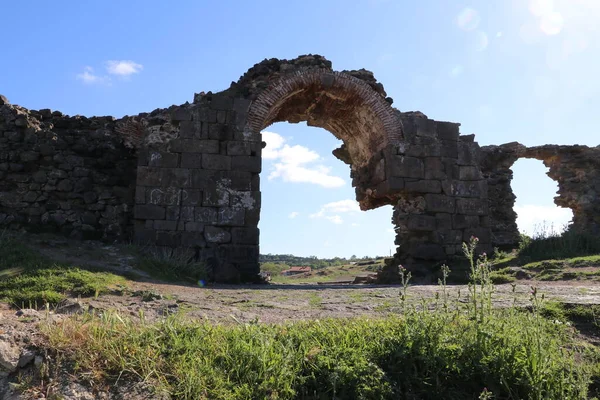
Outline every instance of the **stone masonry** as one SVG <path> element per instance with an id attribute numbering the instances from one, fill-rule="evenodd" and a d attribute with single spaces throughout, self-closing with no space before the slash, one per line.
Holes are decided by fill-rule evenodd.
<path id="1" fill-rule="evenodd" d="M 391 266 L 401 264 L 415 268 L 445 261 L 459 254 L 462 242 L 477 235 L 483 252 L 497 245 L 512 246 L 518 241 L 510 182 L 512 163 L 521 156 L 542 159 L 562 189 L 556 204 L 574 209 L 573 228 L 598 233 L 600 211 L 595 200 L 600 187 L 598 150 L 580 146 L 545 146 L 529 148 L 516 144 L 480 148 L 472 135 L 461 135 L 457 123 L 434 121 L 419 112 L 402 112 L 391 106 L 393 101 L 369 71 L 333 71 L 330 61 L 313 54 L 290 60 L 268 59 L 254 66 L 222 93 L 196 93 L 193 102 L 117 120 L 111 117 L 70 117 L 48 110 L 30 111 L 0 98 L 0 225 L 15 228 L 58 231 L 72 236 L 112 239 L 133 239 L 139 243 L 167 247 L 189 247 L 209 268 L 212 280 L 219 282 L 245 282 L 258 280 L 261 152 L 265 145 L 260 132 L 274 122 L 302 122 L 326 129 L 344 143 L 332 153 L 349 166 L 356 197 L 363 211 L 391 204 L 398 248 Z"/>

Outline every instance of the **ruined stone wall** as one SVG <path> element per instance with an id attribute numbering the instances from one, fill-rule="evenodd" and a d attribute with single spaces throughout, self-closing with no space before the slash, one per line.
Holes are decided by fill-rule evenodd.
<path id="1" fill-rule="evenodd" d="M 302 122 L 325 129 L 344 142 L 333 154 L 348 165 L 359 206 L 364 211 L 391 204 L 398 248 L 391 266 L 412 266 L 415 273 L 421 267 L 442 262 L 461 253 L 461 245 L 472 236 L 479 237 L 479 251 L 491 251 L 492 245 L 512 247 L 518 242 L 510 168 L 518 157 L 540 158 L 550 169 L 550 176 L 559 182 L 558 204 L 575 210 L 574 227 L 598 234 L 600 210 L 596 199 L 600 189 L 600 149 L 581 146 L 543 146 L 529 149 L 517 143 L 480 148 L 472 135 L 460 135 L 458 123 L 435 121 L 418 112 L 402 112 L 391 106 L 393 101 L 369 71 L 334 71 L 329 61 L 320 56 L 307 55 L 291 60 L 266 60 L 254 66 L 222 93 L 197 93 L 192 102 L 116 120 L 111 117 L 68 117 L 49 110 L 31 111 L 9 104 L 0 96 L 0 226 L 55 231 L 79 237 L 132 238 L 138 243 L 170 248 L 187 247 L 194 249 L 198 259 L 205 262 L 211 279 L 222 283 L 258 280 L 261 151 L 265 145 L 260 132 L 274 122 Z"/>
<path id="2" fill-rule="evenodd" d="M 250 101 L 223 94 L 196 95 L 195 103 L 172 109 L 170 124 L 173 128 L 173 137 L 170 141 L 150 143 L 142 150 L 138 159 L 137 182 L 135 201 L 135 238 L 137 242 L 169 247 L 195 247 L 199 259 L 206 262 L 212 279 L 221 282 L 256 281 L 258 272 L 259 238 L 258 226 L 260 210 L 259 174 L 261 170 L 261 152 L 263 144 L 259 137 L 246 136 L 243 130 Z"/>
<path id="3" fill-rule="evenodd" d="M 493 245 L 502 248 L 513 248 L 518 245 L 519 238 L 514 207 L 515 196 L 510 185 L 513 175 L 511 167 L 519 158 L 539 159 L 549 169 L 548 176 L 558 183 L 558 191 L 554 201 L 557 206 L 569 208 L 573 211 L 573 219 L 568 229 L 595 235 L 600 234 L 600 204 L 598 200 L 600 192 L 600 146 L 592 147 L 577 145 L 570 146 L 548 145 L 529 147 L 514 142 L 497 146 L 486 146 L 482 148 L 481 166 L 489 186 L 490 217 Z"/>
<path id="4" fill-rule="evenodd" d="M 474 235 L 480 239 L 479 247 L 480 251 L 488 251 L 491 247 L 487 199 L 488 195 L 487 184 L 478 165 L 480 148 L 472 135 L 459 135 L 459 124 L 454 123 L 433 121 L 420 113 L 403 113 L 402 118 L 406 142 L 405 148 L 389 158 L 389 175 L 393 186 L 401 189 L 395 196 L 393 220 L 397 234 L 395 243 L 399 246 L 395 257 L 398 262 L 404 265 L 412 265 L 414 270 L 426 263 L 439 262 L 461 254 L 462 243 Z"/>
<path id="5" fill-rule="evenodd" d="M 122 137 L 114 131 L 118 122 L 112 117 L 101 117 L 87 118 L 79 116 L 71 117 L 47 109 L 35 111 L 9 104 L 7 99 L 0 95 L 0 229 L 7 228 L 58 232 L 80 238 L 124 238 L 131 231 L 136 159 L 134 151 L 126 146 Z"/>

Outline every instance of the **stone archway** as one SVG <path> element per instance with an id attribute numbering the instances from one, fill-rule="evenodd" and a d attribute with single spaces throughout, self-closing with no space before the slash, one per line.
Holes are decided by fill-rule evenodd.
<path id="1" fill-rule="evenodd" d="M 142 122 L 156 139 L 163 130 L 168 138 L 147 143 L 147 154 L 141 157 L 138 169 L 135 214 L 137 239 L 161 246 L 189 246 L 197 248 L 198 256 L 208 264 L 214 280 L 224 282 L 248 281 L 256 279 L 258 274 L 259 234 L 258 229 L 261 207 L 260 182 L 262 142 L 260 131 L 273 123 L 282 121 L 295 122 L 306 121 L 309 125 L 325 128 L 344 143 L 332 153 L 350 166 L 353 185 L 361 210 L 370 210 L 387 204 L 394 207 L 392 222 L 396 227 L 398 250 L 391 265 L 422 265 L 443 260 L 456 254 L 462 241 L 474 234 L 480 237 L 481 246 L 489 246 L 489 226 L 487 222 L 487 188 L 479 167 L 479 147 L 472 136 L 460 137 L 459 124 L 434 121 L 419 112 L 403 113 L 392 107 L 383 87 L 368 70 L 334 71 L 329 61 L 319 56 L 308 55 L 292 60 L 266 60 L 253 66 L 224 92 L 196 94 L 193 103 L 170 109 L 166 118 L 147 117 Z"/>
<path id="2" fill-rule="evenodd" d="M 548 176 L 558 183 L 558 195 L 553 199 L 557 206 L 572 209 L 573 217 L 569 230 L 596 235 L 600 234 L 600 206 L 596 200 L 600 189 L 600 149 L 577 145 L 572 146 L 547 145 L 527 147 L 517 142 L 512 142 L 501 145 L 486 146 L 482 148 L 483 155 L 481 165 L 482 170 L 487 180 L 490 193 L 490 220 L 493 245 L 505 249 L 517 248 L 519 241 L 519 234 L 516 223 L 517 215 L 513 209 L 515 197 L 510 186 L 513 174 L 511 168 L 518 159 L 524 158 L 540 160 L 549 169 Z"/>
<path id="3" fill-rule="evenodd" d="M 257 97 L 250 107 L 243 135 L 249 138 L 259 138 L 262 130 L 276 122 L 286 122 L 295 123 L 306 121 L 309 126 L 322 127 L 344 142 L 342 146 L 332 153 L 351 167 L 353 182 L 361 208 L 367 210 L 386 204 L 386 201 L 372 201 L 370 194 L 374 193 L 374 186 L 384 180 L 382 167 L 375 171 L 384 149 L 402 146 L 402 124 L 397 111 L 390 106 L 390 98 L 386 100 L 382 85 L 378 85 L 380 93 L 363 80 L 351 74 L 362 75 L 376 83 L 372 75 L 364 71 L 337 72 L 322 68 L 315 68 L 269 79 L 274 82 Z"/>

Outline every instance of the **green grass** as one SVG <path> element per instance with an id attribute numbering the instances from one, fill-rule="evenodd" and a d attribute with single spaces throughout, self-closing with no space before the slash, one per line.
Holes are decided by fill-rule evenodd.
<path id="1" fill-rule="evenodd" d="M 127 317 L 108 312 L 98 316 L 87 314 L 46 325 L 47 348 L 56 360 L 66 360 L 75 372 L 103 385 L 119 380 L 146 380 L 159 390 L 165 390 L 175 399 L 473 399 L 479 398 L 518 399 L 585 399 L 598 394 L 597 385 L 600 380 L 600 357 L 596 349 L 585 342 L 574 328 L 558 319 L 578 316 L 589 320 L 596 310 L 561 308 L 543 301 L 543 296 L 534 289 L 530 308 L 493 309 L 491 299 L 494 289 L 490 275 L 490 263 L 484 259 L 474 259 L 474 242 L 465 248 L 469 255 L 471 271 L 467 303 L 449 299 L 445 286 L 450 269 L 443 267 L 438 295 L 418 308 L 405 300 L 410 297 L 409 274 L 402 269 L 403 286 L 398 301 L 402 314 L 376 319 L 358 318 L 314 320 L 277 325 L 254 323 L 231 325 L 217 325 L 206 322 L 190 321 L 177 314 L 155 323 L 135 322 Z M 317 294 L 309 296 L 309 303 L 321 302 Z"/>
<path id="2" fill-rule="evenodd" d="M 95 296 L 109 292 L 112 288 L 125 283 L 125 278 L 110 273 L 102 272 L 94 272 L 70 266 L 57 264 L 43 257 L 17 240 L 3 236 L 0 240 L 0 301 L 6 302 L 18 307 L 40 307 L 48 303 L 52 305 L 57 304 L 68 296 Z"/>
<path id="3" fill-rule="evenodd" d="M 253 324 L 226 326 L 197 322 L 186 322 L 176 316 L 155 324 L 137 324 L 122 316 L 106 314 L 99 318 L 87 316 L 66 320 L 57 326 L 46 328 L 50 348 L 58 355 L 74 362 L 78 372 L 106 381 L 145 378 L 177 399 L 313 399 L 327 398 L 348 399 L 458 399 L 475 398 L 486 388 L 499 398 L 528 399 L 585 399 L 594 374 L 593 360 L 585 353 L 565 325 L 558 325 L 533 313 L 495 311 L 481 322 L 460 314 L 420 312 L 384 319 L 332 319 L 275 325 Z"/>
<path id="4" fill-rule="evenodd" d="M 548 229 L 542 227 L 541 232 L 534 234 L 532 238 L 525 235 L 521 235 L 521 242 L 519 250 L 519 256 L 534 261 L 550 259 L 559 259 L 600 254 L 600 238 L 596 235 L 577 232 L 569 230 L 562 232 L 557 232 L 551 227 Z"/>
<path id="5" fill-rule="evenodd" d="M 280 271 L 275 270 L 268 265 L 266 270 L 261 265 L 261 270 L 267 271 L 271 272 L 271 282 L 274 283 L 288 284 L 301 283 L 321 283 L 334 282 L 344 280 L 353 280 L 356 276 L 363 275 L 366 273 L 373 274 L 372 269 L 381 267 L 381 263 L 376 264 L 366 265 L 352 265 L 332 266 L 312 271 L 309 275 L 295 276 L 284 276 L 280 274 Z"/>

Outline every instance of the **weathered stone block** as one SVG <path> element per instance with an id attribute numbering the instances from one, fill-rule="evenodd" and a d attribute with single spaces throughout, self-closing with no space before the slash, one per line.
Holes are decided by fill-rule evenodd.
<path id="1" fill-rule="evenodd" d="M 219 140 L 210 140 L 188 139 L 174 139 L 169 142 L 168 147 L 169 152 L 184 153 L 192 153 L 215 154 L 219 153 Z"/>
<path id="2" fill-rule="evenodd" d="M 425 179 L 446 179 L 446 176 L 444 164 L 441 159 L 442 158 L 436 157 L 427 157 L 424 161 L 424 165 Z"/>
<path id="3" fill-rule="evenodd" d="M 170 187 L 189 187 L 191 183 L 190 175 L 190 170 L 183 168 L 169 168 L 147 167 L 138 167 L 137 174 L 137 184 L 141 186 Z"/>
<path id="4" fill-rule="evenodd" d="M 234 156 L 260 156 L 260 154 L 262 147 L 260 142 L 236 141 L 229 141 L 227 144 L 227 154 Z"/>
<path id="5" fill-rule="evenodd" d="M 257 226 L 260 220 L 260 210 L 257 208 L 254 209 L 246 210 L 245 215 L 245 225 L 248 226 Z"/>
<path id="6" fill-rule="evenodd" d="M 196 248 L 199 247 L 204 247 L 206 244 L 203 232 L 197 231 L 189 231 L 185 230 L 187 231 L 181 233 L 181 245 L 184 247 Z"/>
<path id="7" fill-rule="evenodd" d="M 216 186 L 215 185 L 218 180 L 222 179 L 224 172 L 215 170 L 194 169 L 192 172 L 192 182 L 191 187 L 196 188 L 202 189 Z M 227 174 L 229 174 L 233 171 L 228 171 Z"/>
<path id="8" fill-rule="evenodd" d="M 441 193 L 441 185 L 440 181 L 436 180 L 420 180 L 416 181 L 405 181 L 405 190 L 409 192 L 420 193 Z"/>
<path id="9" fill-rule="evenodd" d="M 481 180 L 479 181 L 452 181 L 452 194 L 458 197 L 487 198 L 487 188 L 486 181 Z"/>
<path id="10" fill-rule="evenodd" d="M 253 172 L 254 173 L 261 173 L 261 158 L 257 156 L 231 156 L 232 164 L 232 168 L 233 170 Z"/>
<path id="11" fill-rule="evenodd" d="M 246 171 L 236 171 L 232 170 L 227 172 L 226 177 L 229 181 L 230 188 L 233 190 L 239 191 L 258 190 L 258 184 L 255 190 L 252 184 L 253 180 L 253 173 Z M 258 177 L 258 174 L 254 175 Z"/>
<path id="12" fill-rule="evenodd" d="M 134 208 L 134 218 L 139 219 L 149 219 L 156 220 L 165 219 L 166 211 L 165 207 L 149 204 L 143 205 L 136 205 Z"/>
<path id="13" fill-rule="evenodd" d="M 416 259 L 426 260 L 440 261 L 446 259 L 446 254 L 443 247 L 439 244 L 427 243 L 419 245 L 413 250 L 411 255 Z"/>
<path id="14" fill-rule="evenodd" d="M 471 165 L 476 166 L 478 163 L 478 158 L 479 146 L 475 143 L 459 141 L 458 144 L 458 165 Z"/>
<path id="15" fill-rule="evenodd" d="M 245 212 L 244 208 L 221 207 L 218 211 L 218 221 L 217 225 L 226 226 L 243 226 L 245 223 Z"/>
<path id="16" fill-rule="evenodd" d="M 217 209 L 212 207 L 195 207 L 195 221 L 200 223 L 207 224 L 217 224 Z"/>
<path id="17" fill-rule="evenodd" d="M 223 228 L 216 227 L 212 226 L 205 226 L 204 231 L 204 236 L 207 242 L 212 243 L 229 243 L 231 240 L 231 235 L 229 231 Z"/>
<path id="18" fill-rule="evenodd" d="M 174 231 L 157 231 L 156 239 L 156 243 L 158 246 L 175 247 L 181 247 L 181 236 L 182 232 Z"/>
<path id="19" fill-rule="evenodd" d="M 455 141 L 441 140 L 440 143 L 441 144 L 440 149 L 440 154 L 442 157 L 449 158 L 456 160 L 458 157 L 458 142 Z"/>
<path id="20" fill-rule="evenodd" d="M 149 151 L 149 157 L 148 166 L 153 167 L 163 167 L 174 168 L 178 167 L 179 159 L 179 154 L 159 151 Z"/>
<path id="21" fill-rule="evenodd" d="M 434 231 L 436 228 L 436 221 L 435 217 L 427 215 L 412 214 L 408 216 L 407 226 L 409 230 L 420 231 Z"/>
<path id="22" fill-rule="evenodd" d="M 466 198 L 457 198 L 456 201 L 456 211 L 458 214 L 475 215 L 487 215 L 489 209 L 487 200 L 474 199 Z"/>
<path id="23" fill-rule="evenodd" d="M 230 202 L 232 207 L 237 208 L 241 208 L 251 210 L 255 209 L 259 209 L 261 205 L 261 191 L 244 191 L 242 192 L 232 193 L 230 196 Z"/>
<path id="24" fill-rule="evenodd" d="M 254 227 L 243 227 L 245 228 L 237 227 L 233 227 L 232 230 L 232 243 L 237 244 L 250 244 L 259 245 L 259 229 Z"/>
<path id="25" fill-rule="evenodd" d="M 441 230 L 451 230 L 452 228 L 452 216 L 451 214 L 443 213 L 436 213 L 435 217 L 436 221 L 436 229 Z"/>
<path id="26" fill-rule="evenodd" d="M 171 111 L 171 119 L 174 121 L 188 121 L 192 119 L 191 111 L 187 109 L 182 107 L 178 107 Z"/>
<path id="27" fill-rule="evenodd" d="M 135 200 L 136 204 L 145 204 L 146 202 L 146 188 L 142 186 L 138 186 L 137 188 L 136 186 L 135 196 Z M 85 197 L 87 194 L 86 192 L 84 195 L 84 200 L 85 202 Z"/>
<path id="28" fill-rule="evenodd" d="M 436 122 L 437 128 L 437 135 L 439 139 L 453 141 L 457 141 L 460 134 L 459 130 L 460 124 L 456 123 L 441 121 Z"/>
<path id="29" fill-rule="evenodd" d="M 198 206 L 202 205 L 202 196 L 203 196 L 201 191 L 197 189 L 182 189 L 181 194 L 181 204 L 184 206 Z"/>
<path id="30" fill-rule="evenodd" d="M 452 216 L 452 227 L 455 229 L 462 229 L 475 228 L 479 226 L 479 217 L 474 215 L 469 215 L 457 214 Z"/>
<path id="31" fill-rule="evenodd" d="M 201 131 L 201 122 L 193 121 L 181 121 L 179 125 L 179 137 L 185 139 L 189 139 L 197 137 L 197 132 Z"/>
<path id="32" fill-rule="evenodd" d="M 181 210 L 180 206 L 170 206 L 166 207 L 166 220 L 179 220 L 180 216 L 180 210 Z"/>
<path id="33" fill-rule="evenodd" d="M 249 109 L 252 102 L 250 100 L 239 98 L 235 98 L 234 101 L 233 106 L 233 110 L 239 115 L 243 115 L 247 113 Z"/>
<path id="34" fill-rule="evenodd" d="M 228 96 L 224 95 L 213 95 L 210 105 L 211 110 L 229 110 L 233 108 L 233 97 Z"/>
<path id="35" fill-rule="evenodd" d="M 438 157 L 442 155 L 440 143 L 435 143 L 430 145 L 418 144 L 412 144 L 406 147 L 405 152 L 406 156 L 416 157 L 420 158 L 424 158 L 430 156 L 434 157 Z"/>
<path id="36" fill-rule="evenodd" d="M 430 119 L 424 118 L 415 118 L 416 128 L 416 136 L 434 137 L 438 136 L 437 135 L 437 126 L 436 121 Z"/>
<path id="37" fill-rule="evenodd" d="M 392 176 L 386 180 L 377 185 L 376 192 L 378 196 L 383 196 L 393 194 L 398 192 L 404 189 L 405 183 L 404 178 L 401 178 Z"/>
<path id="38" fill-rule="evenodd" d="M 426 210 L 430 212 L 455 213 L 455 199 L 449 196 L 444 195 L 440 194 L 427 194 L 424 196 L 426 204 Z"/>
<path id="39" fill-rule="evenodd" d="M 150 204 L 166 206 L 173 206 L 181 204 L 181 194 L 182 190 L 177 187 L 162 187 L 160 188 L 146 188 L 146 198 L 145 203 Z"/>
<path id="40" fill-rule="evenodd" d="M 156 242 L 157 231 L 153 229 L 136 228 L 134 235 L 134 241 L 138 244 L 142 245 L 155 244 Z"/>
<path id="41" fill-rule="evenodd" d="M 208 135 L 209 139 L 217 140 L 221 141 L 225 141 L 233 139 L 233 133 L 230 127 L 224 124 L 220 123 L 210 124 L 208 130 Z"/>
<path id="42" fill-rule="evenodd" d="M 387 167 L 390 172 L 391 173 L 387 175 L 389 180 L 390 175 L 391 176 L 409 178 L 417 178 L 424 179 L 424 165 L 423 161 L 419 159 L 414 157 L 402 156 L 394 156 L 387 161 Z"/>
<path id="43" fill-rule="evenodd" d="M 188 168 L 197 169 L 202 168 L 202 154 L 200 153 L 181 153 L 181 167 L 184 168 Z"/>
<path id="44" fill-rule="evenodd" d="M 483 177 L 480 168 L 476 166 L 460 166 L 459 169 L 459 179 L 465 181 L 474 181 L 481 180 Z"/>
<path id="45" fill-rule="evenodd" d="M 246 263 L 250 260 L 255 260 L 258 256 L 258 246 L 252 245 L 243 245 L 237 244 L 235 245 L 221 246 L 217 249 L 217 253 L 218 257 L 226 262 L 237 263 Z"/>
<path id="46" fill-rule="evenodd" d="M 203 193 L 203 206 L 207 207 L 216 207 L 229 206 L 229 192 L 225 190 L 215 187 L 207 188 Z"/>
<path id="47" fill-rule="evenodd" d="M 156 220 L 155 222 L 154 220 L 153 228 L 156 230 L 175 231 L 177 228 L 177 221 L 175 220 Z"/>
<path id="48" fill-rule="evenodd" d="M 185 222 L 185 231 L 198 232 L 203 232 L 204 228 L 204 224 L 200 222 Z"/>
<path id="49" fill-rule="evenodd" d="M 190 221 L 194 221 L 195 219 L 195 207 L 191 206 L 181 206 L 180 209 L 179 220 L 185 222 Z"/>
<path id="50" fill-rule="evenodd" d="M 232 157 L 224 155 L 210 154 L 205 154 L 202 159 L 202 168 L 206 169 L 219 170 L 230 170 L 232 167 Z"/>

